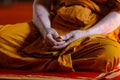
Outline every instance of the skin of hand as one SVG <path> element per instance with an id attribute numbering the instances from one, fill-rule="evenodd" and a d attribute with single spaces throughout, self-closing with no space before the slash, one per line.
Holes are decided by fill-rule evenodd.
<path id="1" fill-rule="evenodd" d="M 55 29 L 51 28 L 49 30 L 48 28 L 46 35 L 44 37 L 45 45 L 47 42 L 47 45 L 51 47 L 51 49 L 55 50 L 54 49 L 53 46 L 57 46 L 65 44 L 65 41 L 61 40 L 63 39 L 60 39 L 58 34 Z"/>
<path id="2" fill-rule="evenodd" d="M 53 0 L 35 0 L 36 2 L 39 1 L 39 4 L 35 4 L 34 8 L 33 9 L 34 16 L 32 17 L 36 17 L 33 20 L 33 21 L 36 25 L 40 32 L 43 36 L 45 40 L 46 41 L 51 45 L 52 49 L 53 49 L 57 50 L 62 49 L 64 48 L 72 42 L 79 38 L 86 37 L 84 36 L 89 36 L 95 34 L 106 34 L 116 29 L 120 24 L 120 13 L 116 12 L 111 12 L 96 24 L 92 27 L 89 29 L 84 31 L 76 30 L 72 31 L 69 33 L 60 37 L 59 36 L 57 32 L 53 29 L 52 30 L 49 18 L 49 11 L 50 5 L 52 1 Z"/>
<path id="3" fill-rule="evenodd" d="M 52 0 L 34 0 L 33 7 L 33 22 L 36 26 L 43 37 L 44 38 L 44 42 L 46 45 L 46 43 L 50 46 L 52 47 L 53 46 L 61 45 L 65 43 L 65 41 L 59 40 L 57 39 L 59 36 L 57 32 L 57 31 L 52 28 L 51 27 L 51 23 L 49 18 L 50 14 L 49 16 L 50 7 L 52 2 Z"/>
<path id="4" fill-rule="evenodd" d="M 65 47 L 71 43 L 72 42 L 80 38 L 88 36 L 95 34 L 106 34 L 111 32 L 118 28 L 120 25 L 120 13 L 115 11 L 113 12 L 111 12 L 102 19 L 97 23 L 93 26 L 87 30 L 82 31 L 80 30 L 75 30 L 65 35 L 61 36 L 61 39 L 64 41 L 66 41 L 66 43 L 62 45 L 54 46 L 55 49 L 61 49 Z"/>
<path id="5" fill-rule="evenodd" d="M 87 36 L 86 31 L 77 30 L 73 30 L 75 31 L 72 31 L 69 33 L 60 37 L 63 41 L 64 41 L 66 42 L 62 45 L 53 46 L 54 49 L 60 49 L 64 48 L 72 42 L 76 40 L 85 36 Z"/>

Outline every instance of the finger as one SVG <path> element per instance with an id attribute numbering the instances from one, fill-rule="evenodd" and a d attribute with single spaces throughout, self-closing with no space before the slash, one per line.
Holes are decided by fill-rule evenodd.
<path id="1" fill-rule="evenodd" d="M 56 31 L 53 35 L 53 36 L 55 39 L 59 37 L 59 35 Z"/>
<path id="2" fill-rule="evenodd" d="M 65 42 L 66 41 L 61 41 L 57 42 L 52 36 L 53 35 L 48 35 L 48 39 L 49 39 L 51 45 L 55 46 L 64 44 Z"/>
<path id="3" fill-rule="evenodd" d="M 56 46 L 65 44 L 67 42 L 63 41 L 59 41 L 61 42 L 56 42 Z"/>
<path id="4" fill-rule="evenodd" d="M 69 46 L 69 42 L 65 42 L 64 44 L 56 46 L 52 46 L 54 47 L 52 48 L 57 50 L 65 48 L 68 44 Z"/>
<path id="5" fill-rule="evenodd" d="M 71 38 L 65 43 L 69 44 L 76 40 L 75 38 Z"/>
<path id="6" fill-rule="evenodd" d="M 64 41 L 60 38 L 62 37 L 58 37 L 56 40 L 59 42 Z"/>
<path id="7" fill-rule="evenodd" d="M 54 50 L 59 50 L 65 48 L 67 45 L 67 43 L 66 43 L 62 45 L 54 46 L 51 48 Z"/>
<path id="8" fill-rule="evenodd" d="M 69 40 L 72 36 L 72 34 L 70 33 L 67 34 L 59 37 L 63 40 Z"/>
<path id="9" fill-rule="evenodd" d="M 51 34 L 49 34 L 47 35 L 48 41 L 51 42 L 49 43 L 53 45 L 57 42 L 56 41 Z"/>
<path id="10" fill-rule="evenodd" d="M 64 48 L 76 39 L 72 38 L 68 40 L 65 44 L 56 46 L 52 46 L 54 47 L 52 48 L 57 50 L 58 48 L 58 50 L 61 49 L 63 49 Z"/>

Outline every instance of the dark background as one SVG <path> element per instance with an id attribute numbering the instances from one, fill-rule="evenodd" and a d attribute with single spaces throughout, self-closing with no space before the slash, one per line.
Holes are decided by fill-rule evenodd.
<path id="1" fill-rule="evenodd" d="M 0 0 L 0 25 L 11 24 L 19 23 L 24 22 L 31 21 L 32 19 L 32 6 L 33 0 Z"/>

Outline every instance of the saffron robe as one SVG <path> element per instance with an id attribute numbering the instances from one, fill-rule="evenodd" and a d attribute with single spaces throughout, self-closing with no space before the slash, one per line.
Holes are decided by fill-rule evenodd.
<path id="1" fill-rule="evenodd" d="M 32 22 L 26 22 L 22 23 L 18 23 L 13 25 L 0 25 L 0 66 L 2 67 L 18 69 L 24 69 L 40 71 L 77 71 L 82 70 L 103 71 L 107 72 L 112 70 L 115 69 L 120 62 L 120 52 L 119 35 L 120 31 L 119 27 L 114 31 L 106 35 L 94 35 L 81 38 L 75 41 L 70 44 L 65 48 L 61 50 L 58 50 L 54 51 L 49 49 L 47 45 L 43 42 L 43 38 L 42 37 Z M 91 27 L 100 20 L 102 16 L 103 17 L 113 10 L 117 10 L 118 7 L 119 9 L 119 0 L 109 0 L 106 2 L 99 2 L 99 0 L 64 0 L 66 1 L 61 0 L 59 4 L 65 4 L 61 6 L 59 5 L 53 6 L 52 15 L 53 13 L 55 17 L 52 20 L 52 27 L 61 35 L 63 35 L 70 32 L 70 31 L 78 29 L 83 30 L 87 29 Z"/>

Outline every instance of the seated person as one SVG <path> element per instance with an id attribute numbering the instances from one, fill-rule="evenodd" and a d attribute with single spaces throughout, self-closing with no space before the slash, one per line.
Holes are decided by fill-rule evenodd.
<path id="1" fill-rule="evenodd" d="M 119 41 L 120 27 L 120 1 L 118 0 L 34 0 L 33 7 L 33 20 L 30 22 L 19 23 L 12 25 L 0 25 L 0 67 L 17 69 L 21 69 L 39 71 L 73 71 L 86 70 L 97 71 L 108 72 L 113 70 L 117 67 L 120 62 L 120 46 Z"/>

